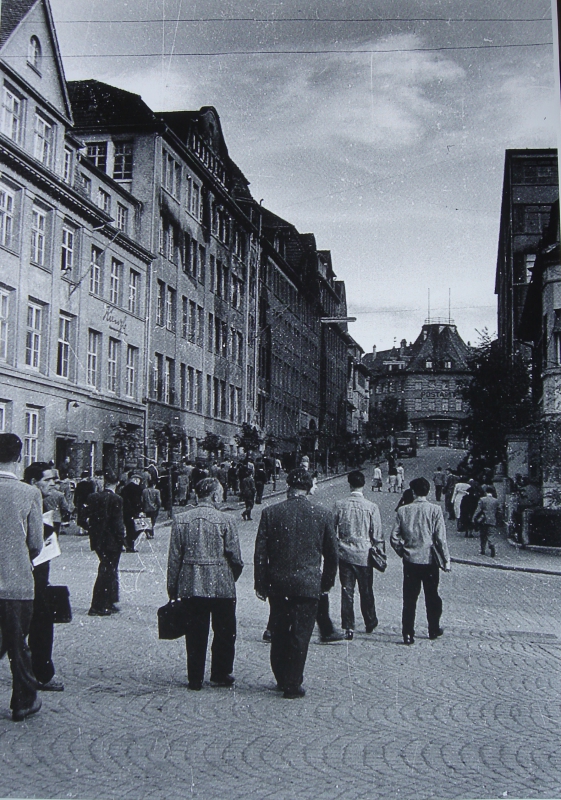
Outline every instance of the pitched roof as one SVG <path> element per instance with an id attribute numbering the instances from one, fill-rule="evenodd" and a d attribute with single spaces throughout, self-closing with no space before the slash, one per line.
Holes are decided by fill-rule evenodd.
<path id="1" fill-rule="evenodd" d="M 411 357 L 407 369 L 411 371 L 425 368 L 427 361 L 431 361 L 437 366 L 442 366 L 445 361 L 451 361 L 455 370 L 468 369 L 468 362 L 469 348 L 460 337 L 455 326 L 450 324 L 429 323 L 424 325 L 419 336 L 412 346 L 411 351 Z"/>
<path id="2" fill-rule="evenodd" d="M 87 80 L 67 82 L 73 113 L 76 128 L 117 127 L 129 127 L 137 125 L 157 124 L 157 117 L 143 100 L 141 96 L 96 80 Z"/>
<path id="3" fill-rule="evenodd" d="M 7 40 L 38 0 L 2 0 L 0 8 L 0 47 L 2 47 Z"/>

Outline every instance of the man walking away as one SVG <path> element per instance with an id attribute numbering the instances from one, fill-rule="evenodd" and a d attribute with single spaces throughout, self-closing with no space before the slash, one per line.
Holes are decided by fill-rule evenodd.
<path id="1" fill-rule="evenodd" d="M 207 478 L 197 483 L 198 505 L 177 515 L 172 525 L 167 572 L 167 589 L 170 600 L 180 600 L 185 614 L 188 686 L 192 690 L 200 690 L 203 684 L 209 628 L 211 619 L 213 634 L 210 679 L 212 685 L 228 687 L 234 684 L 233 668 L 235 653 L 236 627 L 236 594 L 235 583 L 244 569 L 236 525 L 231 517 L 218 509 L 223 497 L 221 483 L 215 478 Z"/>
<path id="2" fill-rule="evenodd" d="M 143 498 L 142 500 L 143 489 L 141 485 L 141 477 L 138 473 L 131 471 L 128 476 L 128 482 L 123 488 L 120 493 L 123 503 L 123 515 L 126 532 L 125 541 L 125 548 L 127 553 L 135 553 L 135 542 L 139 535 L 135 528 L 134 520 L 139 517 L 143 507 Z"/>
<path id="3" fill-rule="evenodd" d="M 497 528 L 502 522 L 502 515 L 498 499 L 493 495 L 494 489 L 489 484 L 483 487 L 485 494 L 479 501 L 473 520 L 480 525 L 480 550 L 482 555 L 485 555 L 487 545 L 489 545 L 490 555 L 494 558 L 496 554 L 495 537 Z"/>
<path id="4" fill-rule="evenodd" d="M 437 502 L 440 502 L 442 495 L 443 488 L 445 484 L 446 480 L 446 475 L 442 472 L 442 468 L 438 466 L 433 476 L 433 481 L 435 489 L 435 498 Z"/>
<path id="5" fill-rule="evenodd" d="M 361 471 L 356 470 L 348 474 L 348 481 L 351 493 L 347 499 L 336 501 L 334 514 L 336 531 L 339 542 L 339 573 L 341 585 L 341 611 L 342 625 L 347 640 L 353 640 L 355 623 L 354 610 L 354 595 L 356 582 L 358 584 L 361 609 L 367 633 L 371 633 L 378 625 L 373 588 L 373 567 L 369 560 L 370 546 L 375 546 L 385 552 L 385 544 L 382 533 L 380 513 L 377 505 L 365 499 L 363 495 L 365 476 Z"/>
<path id="6" fill-rule="evenodd" d="M 33 568 L 34 590 L 33 614 L 29 631 L 28 643 L 31 652 L 33 672 L 39 684 L 38 688 L 45 691 L 64 691 L 64 684 L 55 678 L 55 669 L 52 659 L 52 653 L 54 641 L 54 624 L 52 612 L 48 603 L 48 591 L 50 567 L 50 560 Z M 55 485 L 55 472 L 47 462 L 34 462 L 25 468 L 23 479 L 25 483 L 36 486 L 41 491 L 43 512 L 55 510 L 58 501 L 50 502 Z M 54 530 L 58 534 L 61 522 L 60 515 L 54 522 Z M 52 527 L 44 526 L 43 533 L 45 539 L 52 533 Z"/>
<path id="7" fill-rule="evenodd" d="M 40 710 L 42 701 L 37 695 L 38 684 L 32 669 L 31 654 L 26 642 L 33 613 L 34 586 L 31 561 L 42 550 L 43 541 L 42 498 L 39 490 L 18 480 L 16 473 L 21 456 L 22 442 L 14 433 L 1 433 L 0 438 L 0 507 L 2 511 L 2 525 L 0 529 L 0 659 L 7 651 L 12 675 L 12 695 L 10 705 L 13 721 L 21 721 Z"/>
<path id="8" fill-rule="evenodd" d="M 240 500 L 244 502 L 245 508 L 242 514 L 242 518 L 247 521 L 252 520 L 252 510 L 255 504 L 256 486 L 253 475 L 254 469 L 253 464 L 247 464 L 247 472 L 240 483 Z"/>
<path id="9" fill-rule="evenodd" d="M 271 666 L 279 688 L 287 699 L 303 697 L 306 693 L 302 686 L 304 669 L 310 640 L 316 619 L 320 592 L 327 592 L 333 586 L 337 570 L 337 543 L 332 515 L 328 510 L 309 502 L 307 496 L 313 485 L 313 478 L 309 471 L 300 467 L 290 472 L 287 478 L 287 500 L 263 509 L 256 540 L 254 558 L 254 577 L 256 594 L 260 600 L 270 600 Z"/>
<path id="10" fill-rule="evenodd" d="M 379 464 L 376 464 L 373 474 L 372 491 L 378 490 L 378 492 L 381 492 L 383 483 L 382 474 Z"/>
<path id="11" fill-rule="evenodd" d="M 404 644 L 410 645 L 414 644 L 416 605 L 422 584 L 424 592 L 429 638 L 434 640 L 443 634 L 440 622 L 442 611 L 442 601 L 438 593 L 439 575 L 439 568 L 432 552 L 433 543 L 445 559 L 445 571 L 450 571 L 450 558 L 446 538 L 446 528 L 441 507 L 427 501 L 427 496 L 430 490 L 429 481 L 421 477 L 411 481 L 409 485 L 414 495 L 413 502 L 398 509 L 390 540 L 393 549 L 403 560 L 403 597 L 402 630 Z"/>
<path id="12" fill-rule="evenodd" d="M 118 478 L 109 468 L 105 473 L 105 485 L 102 491 L 91 494 L 88 500 L 88 528 L 91 549 L 96 552 L 99 559 L 98 575 L 94 585 L 89 616 L 108 616 L 119 611 L 116 605 L 119 599 L 118 566 L 125 539 L 125 528 L 123 516 L 123 500 L 116 492 Z"/>

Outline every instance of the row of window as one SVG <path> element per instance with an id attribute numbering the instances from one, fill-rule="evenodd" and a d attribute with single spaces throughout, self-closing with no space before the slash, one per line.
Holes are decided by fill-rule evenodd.
<path id="1" fill-rule="evenodd" d="M 414 405 L 415 411 L 421 411 L 423 410 L 448 412 L 451 408 L 451 403 L 448 399 L 436 400 L 430 399 L 427 401 L 417 398 Z M 463 410 L 463 401 L 460 399 L 456 399 L 452 401 L 454 409 L 458 412 Z"/>
<path id="2" fill-rule="evenodd" d="M 206 379 L 206 414 L 216 418 L 241 423 L 243 411 L 242 402 L 242 388 L 207 374 Z M 152 396 L 158 401 L 173 405 L 177 404 L 176 385 L 176 363 L 174 359 L 167 357 L 157 352 L 154 359 Z M 180 379 L 179 404 L 181 409 L 192 411 L 203 414 L 203 372 L 181 362 L 179 375 Z"/>
<path id="3" fill-rule="evenodd" d="M 115 180 L 132 180 L 133 158 L 133 145 L 132 141 L 118 141 L 116 142 L 111 142 L 112 175 Z M 108 142 L 105 141 L 101 142 L 91 142 L 87 144 L 87 157 L 97 168 L 104 172 L 108 172 Z"/>
<path id="4" fill-rule="evenodd" d="M 141 312 L 141 274 L 133 268 L 129 268 L 127 277 L 125 273 L 125 264 L 113 256 L 110 260 L 108 291 L 105 291 L 106 272 L 105 261 L 105 251 L 96 246 L 92 246 L 89 273 L 89 290 L 91 294 L 101 298 L 106 297 L 111 304 L 121 307 L 126 307 L 129 312 L 138 316 Z M 126 291 L 126 303 L 124 296 Z M 125 285 L 126 277 L 128 280 Z"/>
<path id="5" fill-rule="evenodd" d="M 130 345 L 125 345 L 113 337 L 108 337 L 105 388 L 108 392 L 119 395 L 123 393 L 126 397 L 137 398 L 138 365 L 139 349 Z M 87 370 L 86 381 L 88 385 L 99 390 L 103 388 L 102 365 L 103 348 L 102 333 L 89 328 L 88 333 L 87 358 Z M 59 352 L 61 344 L 59 338 Z"/>
<path id="6" fill-rule="evenodd" d="M 26 141 L 26 120 L 28 112 L 28 100 L 15 87 L 8 83 L 4 83 L 2 94 L 2 104 L 1 129 L 3 134 L 22 147 L 28 147 L 33 152 L 33 156 L 45 166 L 52 168 L 55 160 L 56 134 L 57 127 L 53 121 L 45 115 L 42 109 L 31 106 L 31 112 L 33 116 L 33 131 L 31 143 Z"/>
<path id="7" fill-rule="evenodd" d="M 43 267 L 51 267 L 51 244 L 53 233 L 54 210 L 35 202 L 31 210 L 30 249 L 30 263 Z M 17 243 L 16 218 L 16 192 L 0 185 L 0 245 L 13 250 Z M 77 260 L 80 233 L 80 229 L 69 221 L 64 221 L 62 228 L 60 246 L 60 268 L 64 271 L 69 271 L 73 269 Z M 122 230 L 126 230 L 128 215 L 128 209 L 118 204 L 123 213 L 121 220 Z"/>

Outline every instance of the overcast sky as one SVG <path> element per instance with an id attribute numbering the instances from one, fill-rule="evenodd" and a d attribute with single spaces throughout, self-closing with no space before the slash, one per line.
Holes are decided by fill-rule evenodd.
<path id="1" fill-rule="evenodd" d="M 230 154 L 249 180 L 253 197 L 302 231 L 314 233 L 319 249 L 331 250 L 336 276 L 346 282 L 349 313 L 357 317 L 349 331 L 365 349 L 390 347 L 396 339 L 415 340 L 427 315 L 429 288 L 431 316 L 447 316 L 451 289 L 451 315 L 464 339 L 474 342 L 483 327 L 496 331 L 495 271 L 504 156 L 506 148 L 557 147 L 559 122 L 554 53 L 550 0 L 268 0 L 51 0 L 67 79 L 95 78 L 137 93 L 155 110 L 195 109 L 212 104 L 219 113 Z"/>

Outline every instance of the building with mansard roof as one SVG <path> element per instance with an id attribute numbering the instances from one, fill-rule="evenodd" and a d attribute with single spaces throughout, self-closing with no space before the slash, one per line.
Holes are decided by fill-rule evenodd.
<path id="1" fill-rule="evenodd" d="M 374 351 L 363 357 L 363 363 L 369 368 L 371 376 L 371 393 L 370 414 L 375 415 L 385 397 L 393 397 L 407 413 L 410 427 L 416 431 L 418 446 L 441 446 L 460 447 L 465 444 L 464 422 L 468 413 L 461 391 L 469 377 L 468 361 L 470 348 L 461 338 L 454 323 L 449 319 L 427 319 L 417 339 L 408 345 L 403 339 L 398 347 L 383 351 Z"/>
<path id="2" fill-rule="evenodd" d="M 48 0 L 3 0 L 0 21 L 0 75 L 2 102 L 0 125 L 0 361 L 0 430 L 16 432 L 24 442 L 24 464 L 39 459 L 61 463 L 67 456 L 76 474 L 85 468 L 117 463 L 118 451 L 138 433 L 141 442 L 144 420 L 145 291 L 153 255 L 139 241 L 143 208 L 126 186 L 81 157 L 81 142 L 74 136 L 72 111 Z"/>

